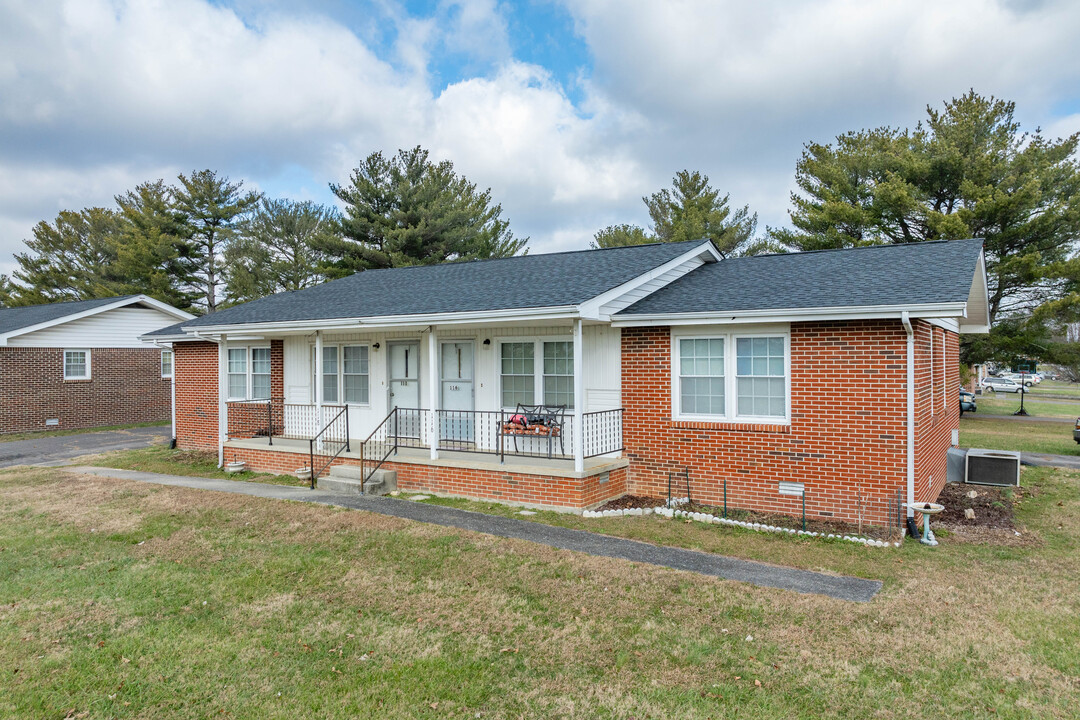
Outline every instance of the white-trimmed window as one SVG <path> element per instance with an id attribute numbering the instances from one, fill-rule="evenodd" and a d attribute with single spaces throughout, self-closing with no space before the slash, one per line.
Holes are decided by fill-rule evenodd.
<path id="1" fill-rule="evenodd" d="M 370 402 L 369 387 L 369 347 L 365 345 L 324 345 L 322 361 L 322 402 L 333 404 L 341 403 L 365 405 Z M 314 363 L 318 361 L 314 346 L 312 351 L 313 365 L 312 389 L 316 386 Z"/>
<path id="2" fill-rule="evenodd" d="M 679 345 L 679 390 L 680 406 L 683 413 L 695 415 L 726 415 L 724 338 L 683 338 L 678 341 Z"/>
<path id="3" fill-rule="evenodd" d="M 228 347 L 227 368 L 228 398 L 232 400 L 241 400 L 248 399 L 263 400 L 271 398 L 271 351 L 269 347 Z"/>
<path id="4" fill-rule="evenodd" d="M 756 417 L 785 418 L 787 414 L 786 391 L 785 342 L 783 337 L 751 337 L 747 338 L 736 338 L 737 417 Z"/>
<path id="5" fill-rule="evenodd" d="M 91 378 L 91 354 L 89 349 L 75 349 L 73 350 L 64 350 L 63 363 L 64 361 L 64 380 L 85 380 Z"/>
<path id="6" fill-rule="evenodd" d="M 162 378 L 172 378 L 174 373 L 173 365 L 174 361 L 173 350 L 163 349 L 161 351 L 160 366 Z"/>
<path id="7" fill-rule="evenodd" d="M 677 419 L 695 419 L 773 423 L 786 423 L 790 415 L 788 334 L 786 330 L 756 333 L 723 332 L 706 334 L 676 333 L 673 339 L 673 383 L 672 392 L 673 416 Z"/>
<path id="8" fill-rule="evenodd" d="M 499 343 L 500 381 L 502 408 L 513 409 L 519 404 L 532 405 L 539 402 L 551 406 L 564 406 L 568 409 L 574 408 L 574 346 L 572 340 L 535 338 L 507 340 Z"/>

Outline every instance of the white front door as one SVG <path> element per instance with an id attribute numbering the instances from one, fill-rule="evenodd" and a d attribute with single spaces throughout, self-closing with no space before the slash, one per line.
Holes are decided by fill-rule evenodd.
<path id="1" fill-rule="evenodd" d="M 440 378 L 440 443 L 471 443 L 474 438 L 474 418 L 471 413 L 474 408 L 473 381 L 474 375 L 474 344 L 470 341 L 458 341 L 441 343 Z"/>
<path id="2" fill-rule="evenodd" d="M 395 430 L 398 436 L 420 437 L 421 433 L 420 401 L 419 364 L 420 356 L 418 343 L 413 342 L 393 343 L 389 345 L 389 409 L 402 408 L 399 412 Z"/>

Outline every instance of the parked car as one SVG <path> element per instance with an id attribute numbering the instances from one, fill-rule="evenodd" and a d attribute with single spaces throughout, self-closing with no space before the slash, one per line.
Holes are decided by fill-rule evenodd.
<path id="1" fill-rule="evenodd" d="M 1027 391 L 1026 387 L 1018 382 L 1009 378 L 1001 377 L 987 377 L 981 382 L 981 386 L 986 389 L 995 392 L 1021 393 Z"/>
<path id="2" fill-rule="evenodd" d="M 961 415 L 965 412 L 976 412 L 977 410 L 975 395 L 961 386 L 960 389 L 960 411 Z"/>
<path id="3" fill-rule="evenodd" d="M 1080 417 L 1078 417 L 1074 427 L 1073 433 L 1073 437 L 1076 442 L 1080 445 Z"/>
<path id="4" fill-rule="evenodd" d="M 1000 376 L 1022 384 L 1026 387 L 1031 387 L 1038 382 L 1032 374 L 1024 373 L 1026 374 L 1016 373 L 1006 373 Z"/>

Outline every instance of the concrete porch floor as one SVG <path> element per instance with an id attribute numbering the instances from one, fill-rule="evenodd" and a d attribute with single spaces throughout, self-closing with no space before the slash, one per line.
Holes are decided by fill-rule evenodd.
<path id="1" fill-rule="evenodd" d="M 498 455 L 455 451 L 440 450 L 438 460 L 431 460 L 429 448 L 403 448 L 387 457 L 388 462 L 479 470 L 497 471 L 571 478 L 584 478 L 628 466 L 629 462 L 626 458 L 601 456 L 585 459 L 584 472 L 575 472 L 572 459 L 562 458 L 530 457 L 507 454 L 501 463 Z M 305 440 L 274 437 L 272 443 L 265 437 L 247 439 L 238 439 L 227 441 L 224 447 L 231 448 L 298 454 L 307 458 L 310 444 Z M 341 452 L 341 457 L 358 461 L 362 458 L 359 452 Z"/>

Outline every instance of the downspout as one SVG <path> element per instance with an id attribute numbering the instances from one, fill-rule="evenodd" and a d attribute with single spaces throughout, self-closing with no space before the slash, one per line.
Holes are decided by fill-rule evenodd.
<path id="1" fill-rule="evenodd" d="M 915 502 L 915 474 L 914 463 L 915 459 L 914 440 L 915 429 L 914 410 L 915 405 L 914 394 L 915 371 L 914 366 L 914 331 L 910 319 L 908 311 L 902 311 L 901 321 L 907 335 L 906 392 L 906 414 L 907 430 L 906 434 L 907 444 L 907 518 L 914 518 L 913 506 Z"/>
<path id="2" fill-rule="evenodd" d="M 176 365 L 175 354 L 171 345 L 167 348 L 156 340 L 153 344 L 163 350 L 168 350 L 173 353 L 172 368 L 172 374 L 170 378 L 171 410 L 171 428 L 172 440 L 171 447 L 175 450 L 177 442 L 176 413 L 176 385 L 175 381 Z"/>

